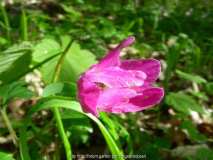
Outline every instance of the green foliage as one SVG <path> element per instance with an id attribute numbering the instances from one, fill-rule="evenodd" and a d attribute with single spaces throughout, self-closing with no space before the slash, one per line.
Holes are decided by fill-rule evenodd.
<path id="1" fill-rule="evenodd" d="M 28 28 L 27 21 L 27 17 L 25 11 L 26 10 L 22 10 L 21 24 L 22 38 L 23 41 L 27 41 L 28 38 L 27 35 L 28 37 L 27 33 L 28 35 L 27 31 L 28 33 L 27 26 Z"/>
<path id="2" fill-rule="evenodd" d="M 199 160 L 212 160 L 213 158 L 213 151 L 209 149 L 203 148 L 199 148 L 201 149 L 198 149 L 196 153 L 198 157 Z"/>
<path id="3" fill-rule="evenodd" d="M 118 148 L 116 144 L 107 130 L 101 122 L 95 117 L 90 114 L 86 114 L 83 112 L 82 111 L 79 103 L 74 101 L 70 101 L 61 97 L 62 98 L 50 97 L 46 97 L 48 98 L 44 98 L 37 102 L 35 106 L 30 110 L 23 125 L 20 137 L 20 146 L 22 158 L 24 160 L 30 160 L 30 156 L 28 152 L 28 149 L 26 137 L 26 131 L 27 127 L 32 115 L 37 112 L 43 109 L 61 106 L 63 108 L 74 110 L 87 116 L 93 120 L 99 127 L 102 133 L 103 134 L 108 145 L 112 154 L 115 155 L 119 155 L 122 153 Z"/>
<path id="4" fill-rule="evenodd" d="M 157 152 L 157 148 L 155 148 L 155 146 L 151 144 L 147 145 L 142 148 L 142 146 L 137 152 L 136 150 L 135 154 L 142 155 L 146 155 L 146 158 L 149 159 L 157 160 L 161 160 L 161 158 L 159 154 Z"/>
<path id="5" fill-rule="evenodd" d="M 121 128 L 121 139 L 127 142 L 129 151 L 129 155 L 132 155 L 133 153 L 133 146 L 131 137 L 129 132 L 119 123 L 113 120 L 112 121 L 116 126 L 117 124 L 120 130 Z M 118 131 L 117 128 L 116 130 Z"/>
<path id="6" fill-rule="evenodd" d="M 204 90 L 205 90 L 207 94 L 209 94 L 213 95 L 213 82 L 209 83 L 207 83 L 204 88 Z"/>
<path id="7" fill-rule="evenodd" d="M 31 46 L 29 42 L 23 42 L 19 45 L 15 45 L 9 48 L 5 51 L 4 50 L 5 55 L 0 55 L 0 80 L 2 83 L 2 85 L 4 85 L 12 82 L 22 77 L 19 76 L 22 76 L 25 71 L 29 70 L 29 66 L 31 63 L 31 55 L 32 51 Z"/>
<path id="8" fill-rule="evenodd" d="M 179 71 L 181 70 L 176 70 L 175 72 L 182 77 L 182 78 L 187 79 L 193 82 L 200 83 L 206 83 L 207 81 L 203 78 L 199 76 L 193 76 L 186 73 Z"/>
<path id="9" fill-rule="evenodd" d="M 176 110 L 180 112 L 182 112 L 186 114 L 190 114 L 189 109 L 190 109 L 199 113 L 204 114 L 204 112 L 202 106 L 198 105 L 194 99 L 190 96 L 185 94 L 180 94 L 171 92 L 165 97 L 166 99 L 166 103 L 171 106 Z"/>
<path id="10" fill-rule="evenodd" d="M 197 137 L 197 132 L 196 127 L 190 122 L 192 121 L 187 120 L 182 122 L 181 122 L 179 126 L 179 129 L 184 130 L 182 129 L 187 129 L 187 132 L 188 130 L 190 140 L 192 140 L 192 141 L 196 139 Z"/>
<path id="11" fill-rule="evenodd" d="M 59 95 L 70 97 L 74 97 L 76 96 L 77 88 L 76 84 L 75 84 L 68 82 L 60 82 L 52 84 L 51 84 L 46 87 L 43 91 L 41 95 L 43 97 L 47 97 L 54 94 Z"/>
<path id="12" fill-rule="evenodd" d="M 76 43 L 73 43 L 71 48 L 70 48 L 64 61 L 58 77 L 58 82 L 63 81 L 70 81 L 76 83 L 78 80 L 78 75 L 83 72 L 87 69 L 92 65 L 96 63 L 95 58 L 95 57 L 90 51 L 86 50 L 82 50 L 80 49 L 80 45 Z M 39 44 L 35 47 L 35 52 L 33 53 L 33 57 L 34 61 L 40 62 L 46 58 L 51 56 L 59 52 L 62 52 L 70 41 L 69 37 L 65 37 L 62 42 L 62 47 L 60 47 L 58 43 L 52 40 L 44 40 Z M 44 64 L 41 69 L 42 73 L 42 77 L 44 81 L 49 83 L 51 82 L 54 71 L 54 69 L 59 59 L 59 57 L 57 57 Z"/>
<path id="13" fill-rule="evenodd" d="M 2 106 L 6 105 L 8 101 L 16 97 L 22 98 L 26 98 L 27 99 L 33 96 L 34 94 L 33 92 L 29 90 L 25 87 L 22 87 L 28 83 L 24 82 L 19 81 L 21 82 L 19 82 L 14 82 L 10 84 L 0 88 L 0 94 L 2 102 L 1 101 L 2 105 Z"/>
<path id="14" fill-rule="evenodd" d="M 158 109 L 157 120 L 160 124 L 165 117 L 182 119 L 179 128 L 188 130 L 190 140 L 194 143 L 205 143 L 210 140 L 208 135 L 200 134 L 191 122 L 190 110 L 194 110 L 200 114 L 205 114 L 200 104 L 204 104 L 207 110 L 212 109 L 213 82 L 212 71 L 213 61 L 212 6 L 211 2 L 202 0 L 188 1 L 140 1 L 131 0 L 125 1 L 106 1 L 78 0 L 76 1 L 53 1 L 29 5 L 16 3 L 4 6 L 0 5 L 0 86 L 1 106 L 6 105 L 9 100 L 15 97 L 28 98 L 34 95 L 25 87 L 26 83 L 17 81 L 30 72 L 40 75 L 45 83 L 51 83 L 53 74 L 60 55 L 65 49 L 70 40 L 67 35 L 77 38 L 79 44 L 74 43 L 67 55 L 61 69 L 57 83 L 47 85 L 42 94 L 44 99 L 39 101 L 30 111 L 25 122 L 21 135 L 20 148 L 24 158 L 28 160 L 26 143 L 28 143 L 29 152 L 33 159 L 43 159 L 40 153 L 54 141 L 53 136 L 57 134 L 52 130 L 54 119 L 49 122 L 53 124 L 46 124 L 48 117 L 39 112 L 37 117 L 42 117 L 32 123 L 30 115 L 42 109 L 62 106 L 61 117 L 71 144 L 78 149 L 82 143 L 89 148 L 93 129 L 87 116 L 94 120 L 99 126 L 113 154 L 121 154 L 123 147 L 125 154 L 146 154 L 147 159 L 162 159 L 158 154 L 162 148 L 170 149 L 175 143 L 166 137 L 173 136 L 169 129 L 159 125 L 151 126 L 156 122 L 150 122 L 151 118 L 146 122 L 143 118 L 147 116 L 155 117 Z M 154 58 L 162 61 L 162 72 L 165 76 L 164 84 L 160 78 L 154 85 L 163 87 L 165 92 L 165 98 L 159 105 L 147 111 L 134 114 L 127 114 L 127 119 L 117 115 L 110 116 L 113 120 L 104 114 L 101 118 L 105 126 L 97 119 L 81 112 L 79 104 L 75 102 L 77 88 L 75 84 L 78 80 L 78 75 L 97 62 L 96 57 L 99 61 L 111 48 L 110 44 L 116 44 L 131 36 L 136 36 L 136 41 L 130 46 L 136 49 L 138 54 L 134 55 L 128 52 L 122 59 L 129 59 Z M 205 148 L 196 153 L 199 159 L 212 159 L 212 153 Z M 198 83 L 199 92 L 189 89 L 187 80 Z M 13 128 L 19 130 L 23 125 L 22 121 L 11 120 Z M 167 114 L 169 106 L 179 112 L 172 116 Z M 0 135 L 4 136 L 9 132 L 7 127 L 0 129 Z M 25 106 L 27 110 L 19 109 L 26 114 L 30 106 Z M 183 91 L 190 91 L 187 93 L 178 95 Z M 152 131 L 158 135 L 147 134 Z M 192 157 L 187 157 L 188 160 L 197 159 Z M 63 151 L 59 144 L 59 151 L 63 153 Z M 155 56 L 154 51 L 160 55 Z M 31 42 L 23 42 L 27 39 Z M 58 159 L 53 155 L 52 159 Z M 146 132 L 141 132 L 142 128 Z M 30 139 L 33 135 L 35 139 Z M 66 103 L 61 101 L 70 101 Z"/>
<path id="15" fill-rule="evenodd" d="M 76 146 L 81 143 L 85 144 L 88 146 L 89 146 L 89 142 L 88 141 L 90 136 L 88 134 L 93 132 L 93 129 L 88 118 L 82 114 L 74 110 L 65 110 L 65 111 L 61 113 L 61 117 L 63 122 L 64 127 L 68 130 L 68 133 L 70 130 L 71 136 L 71 142 Z"/>
<path id="16" fill-rule="evenodd" d="M 170 149 L 171 147 L 171 142 L 170 138 L 166 137 L 155 137 L 154 140 L 154 144 L 155 144 L 157 148 L 166 148 Z"/>
<path id="17" fill-rule="evenodd" d="M 0 152 L 0 154 L 1 160 L 16 160 L 10 156 L 6 153 L 2 152 Z"/>

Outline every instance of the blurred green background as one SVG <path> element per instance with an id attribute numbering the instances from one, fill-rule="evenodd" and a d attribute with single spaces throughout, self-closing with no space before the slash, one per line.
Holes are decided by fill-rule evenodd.
<path id="1" fill-rule="evenodd" d="M 118 44 L 130 36 L 135 36 L 137 40 L 122 52 L 121 59 L 133 59 L 154 58 L 160 61 L 162 69 L 158 79 L 153 85 L 164 88 L 165 92 L 164 99 L 157 105 L 141 112 L 118 115 L 109 114 L 112 119 L 126 128 L 127 134 L 116 126 L 122 141 L 122 147 L 127 155 L 132 146 L 134 154 L 146 154 L 147 159 L 154 159 L 213 160 L 213 122 L 212 118 L 213 94 L 213 0 L 118 0 L 114 1 L 106 0 L 77 0 L 73 1 L 59 0 L 7 0 L 1 0 L 0 27 L 0 82 L 1 88 L 20 79 L 30 83 L 36 99 L 40 96 L 40 92 L 51 80 L 54 66 L 58 59 L 53 59 L 37 67 L 32 73 L 29 69 L 39 64 L 44 60 L 63 50 L 70 39 L 77 38 L 63 67 L 58 81 L 70 81 L 76 83 L 78 79 L 77 76 L 99 60 Z M 86 154 L 89 149 L 91 154 L 109 154 L 102 136 L 96 125 L 86 120 L 87 128 L 69 126 L 69 121 L 64 121 L 65 125 L 73 134 L 70 138 L 73 148 L 73 153 Z M 54 140 L 51 134 L 46 140 L 39 134 L 39 140 L 31 142 L 29 149 L 32 155 L 40 159 L 45 155 L 52 157 L 51 151 L 45 152 Z M 35 130 L 41 128 L 44 121 L 48 120 L 48 116 L 42 116 L 30 124 L 29 134 L 34 134 Z M 19 160 L 18 150 L 9 147 L 7 142 L 0 147 L 1 152 L 10 153 Z M 12 116 L 17 133 L 25 117 L 19 118 L 19 113 L 15 120 Z M 5 138 L 8 134 L 3 124 L 0 136 Z M 17 110 L 9 108 L 10 115 L 17 114 Z M 30 108 L 32 104 L 23 105 Z M 27 111 L 18 106 L 19 110 Z M 186 150 L 192 150 L 188 155 Z M 64 154 L 63 149 L 60 154 Z"/>

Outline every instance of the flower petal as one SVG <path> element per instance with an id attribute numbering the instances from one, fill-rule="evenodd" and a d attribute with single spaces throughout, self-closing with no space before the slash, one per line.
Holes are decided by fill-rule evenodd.
<path id="1" fill-rule="evenodd" d="M 94 115 L 95 116 L 99 117 L 97 110 L 97 107 L 96 107 L 98 100 L 99 97 L 101 92 L 101 88 L 99 87 L 95 84 L 89 81 L 85 81 L 81 77 L 77 83 L 77 84 L 78 89 L 77 98 L 80 103 L 82 107 L 82 110 L 86 113 L 90 113 Z"/>
<path id="2" fill-rule="evenodd" d="M 138 95 L 136 93 L 134 90 L 127 88 L 123 89 L 106 89 L 102 91 L 97 104 L 97 109 L 100 111 L 104 111 L 117 106 L 120 105 L 124 105 L 128 103 L 130 98 L 131 98 Z"/>
<path id="3" fill-rule="evenodd" d="M 143 85 L 144 86 L 138 87 L 134 87 L 138 92 L 142 92 L 144 90 L 151 84 L 156 80 L 161 70 L 160 62 L 158 60 L 152 59 L 143 59 L 141 60 L 129 60 L 121 61 L 119 64 L 119 68 L 126 70 L 136 70 L 144 72 L 147 76 L 147 77 Z"/>
<path id="4" fill-rule="evenodd" d="M 131 44 L 135 39 L 134 37 L 131 37 L 127 39 L 122 42 L 115 48 L 108 53 L 97 65 L 91 67 L 88 71 L 101 70 L 108 67 L 113 67 L 118 66 L 119 60 L 119 56 L 122 49 L 125 48 Z"/>
<path id="5" fill-rule="evenodd" d="M 146 78 L 147 77 L 145 73 L 141 71 L 124 70 L 117 67 L 109 67 L 111 68 L 106 68 L 102 70 L 98 71 L 91 72 L 88 74 L 86 74 L 82 77 L 85 79 L 92 82 L 97 82 L 105 84 L 107 87 L 114 88 L 131 87 L 136 86 L 140 86 L 144 84 L 144 81 Z"/>
<path id="6" fill-rule="evenodd" d="M 143 110 L 155 105 L 156 104 L 162 100 L 164 93 L 163 89 L 155 87 L 148 87 L 143 93 L 143 95 L 139 95 L 134 97 L 129 100 L 128 104 L 126 104 L 114 107 L 108 108 L 103 111 L 107 112 L 114 113 L 119 113 L 130 112 Z"/>

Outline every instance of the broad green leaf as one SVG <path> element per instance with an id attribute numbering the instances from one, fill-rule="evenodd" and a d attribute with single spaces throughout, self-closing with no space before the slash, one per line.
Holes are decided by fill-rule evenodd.
<path id="1" fill-rule="evenodd" d="M 0 57 L 0 81 L 2 81 L 2 85 L 4 85 L 12 82 L 16 80 L 25 72 L 28 70 L 29 70 L 29 66 L 31 63 L 31 56 L 32 50 L 29 45 L 30 44 L 26 45 L 24 42 L 19 45 L 15 45 L 6 50 L 4 53 L 8 53 L 4 56 Z"/>
<path id="2" fill-rule="evenodd" d="M 166 98 L 166 102 L 169 106 L 170 105 L 176 110 L 180 112 L 187 113 L 185 114 L 190 114 L 189 109 L 190 109 L 199 113 L 204 114 L 204 112 L 202 106 L 198 105 L 194 99 L 190 96 L 185 94 L 181 94 L 170 92 L 168 93 L 170 94 L 165 97 Z"/>
<path id="3" fill-rule="evenodd" d="M 197 156 L 199 160 L 212 160 L 213 158 L 213 151 L 209 149 L 203 148 L 199 148 L 196 152 Z"/>
<path id="4" fill-rule="evenodd" d="M 29 160 L 31 159 L 29 154 L 28 151 L 27 140 L 26 135 L 28 123 L 29 123 L 33 114 L 43 109 L 55 107 L 60 107 L 69 109 L 74 110 L 87 116 L 93 120 L 99 127 L 102 133 L 106 140 L 112 154 L 113 155 L 121 155 L 122 151 L 119 150 L 116 144 L 107 130 L 104 126 L 100 121 L 99 119 L 98 119 L 94 116 L 90 114 L 87 114 L 83 112 L 79 103 L 75 101 L 70 101 L 66 99 L 68 98 L 58 97 L 47 97 L 38 101 L 29 111 L 23 126 L 21 131 L 20 138 L 20 148 L 22 160 Z"/>
<path id="5" fill-rule="evenodd" d="M 213 95 L 213 82 L 209 83 L 207 83 L 204 88 L 205 92 L 208 94 Z"/>
<path id="6" fill-rule="evenodd" d="M 45 39 L 40 42 L 42 43 L 37 44 L 35 48 L 33 49 L 35 50 L 32 55 L 33 59 L 33 61 L 40 62 L 58 53 L 62 51 L 60 45 L 55 41 L 51 39 Z"/>
<path id="7" fill-rule="evenodd" d="M 73 43 L 67 54 L 65 59 L 62 65 L 60 72 L 58 76 L 58 82 L 65 81 L 70 81 L 76 83 L 78 80 L 78 75 L 83 72 L 85 71 L 91 66 L 97 63 L 95 55 L 93 55 L 90 51 L 86 50 L 82 50 L 80 49 L 80 45 L 76 43 Z M 42 43 L 35 47 L 35 51 L 36 50 L 33 54 L 33 59 L 38 62 L 42 60 L 59 52 L 64 51 L 65 48 L 70 41 L 70 38 L 66 37 L 65 37 L 62 42 L 62 47 L 60 47 L 58 43 L 53 40 L 43 40 Z M 51 83 L 52 78 L 57 64 L 60 57 L 56 57 L 43 65 L 41 70 L 42 72 L 42 77 L 45 82 L 50 83 Z"/>
<path id="8" fill-rule="evenodd" d="M 187 79 L 193 82 L 200 83 L 206 83 L 207 81 L 203 78 L 199 76 L 193 76 L 186 73 L 182 72 L 179 70 L 175 70 L 176 73 L 182 77 L 182 78 Z"/>
<path id="9" fill-rule="evenodd" d="M 31 48 L 33 48 L 30 42 L 26 41 L 23 41 L 23 42 L 19 44 L 15 44 L 3 52 L 3 53 L 8 54 L 21 53 L 26 52 L 30 52 L 30 53 L 34 50 Z"/>
<path id="10" fill-rule="evenodd" d="M 189 134 L 190 140 L 192 140 L 192 141 L 196 139 L 197 137 L 197 130 L 195 126 L 190 122 L 192 121 L 187 120 L 182 122 L 181 122 L 179 126 L 179 129 L 184 130 L 182 129 L 187 129 L 187 130 Z"/>
<path id="11" fill-rule="evenodd" d="M 16 160 L 10 156 L 6 153 L 2 152 L 0 152 L 0 154 L 1 160 Z"/>
<path id="12" fill-rule="evenodd" d="M 10 84 L 0 88 L 0 95 L 2 99 L 2 103 L 3 107 L 10 99 L 16 98 L 14 97 L 25 98 L 27 99 L 33 96 L 34 95 L 32 91 L 28 90 L 26 87 L 22 87 L 22 86 L 28 84 L 25 82 L 21 82 L 22 81 L 18 82 L 14 82 Z"/>
<path id="13" fill-rule="evenodd" d="M 67 96 L 68 97 L 72 97 L 76 96 L 77 91 L 77 87 L 76 84 L 74 84 L 70 82 L 59 82 L 57 83 L 51 84 L 46 87 L 45 88 L 42 93 L 41 95 L 42 97 L 46 97 L 54 94 L 59 95 Z"/>

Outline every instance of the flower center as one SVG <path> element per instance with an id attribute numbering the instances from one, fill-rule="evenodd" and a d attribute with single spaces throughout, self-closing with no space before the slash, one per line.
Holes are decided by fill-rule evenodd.
<path id="1" fill-rule="evenodd" d="M 97 82 L 94 83 L 98 85 L 97 86 L 101 87 L 101 90 L 107 89 L 111 89 L 111 88 L 107 86 L 103 83 Z"/>

